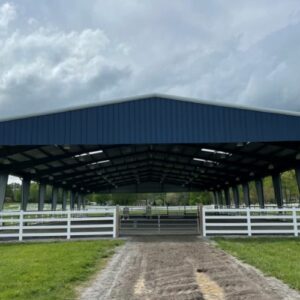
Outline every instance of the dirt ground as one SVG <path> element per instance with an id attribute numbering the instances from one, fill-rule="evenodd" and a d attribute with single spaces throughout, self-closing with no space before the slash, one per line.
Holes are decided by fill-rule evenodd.
<path id="1" fill-rule="evenodd" d="M 138 237 L 128 240 L 125 246 L 121 247 L 109 263 L 105 270 L 98 274 L 88 286 L 81 289 L 79 299 L 118 299 L 122 300 L 147 299 L 200 299 L 215 300 L 228 299 L 232 300 L 239 299 L 271 300 L 284 299 L 300 299 L 299 294 L 274 278 L 267 278 L 250 266 L 241 263 L 229 255 L 213 246 L 212 242 L 193 236 L 160 236 L 158 237 Z"/>

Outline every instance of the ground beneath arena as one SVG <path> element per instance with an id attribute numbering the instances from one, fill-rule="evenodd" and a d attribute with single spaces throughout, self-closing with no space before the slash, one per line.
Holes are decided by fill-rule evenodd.
<path id="1" fill-rule="evenodd" d="M 300 299 L 300 295 L 278 280 L 264 276 L 254 268 L 242 263 L 214 246 L 212 242 L 193 236 L 145 236 L 130 238 L 125 245 L 119 249 L 105 269 L 94 278 L 87 286 L 80 289 L 80 299 L 131 299 L 212 299 L 216 300 L 227 299 L 233 300 L 238 299 L 274 300 L 281 299 Z"/>

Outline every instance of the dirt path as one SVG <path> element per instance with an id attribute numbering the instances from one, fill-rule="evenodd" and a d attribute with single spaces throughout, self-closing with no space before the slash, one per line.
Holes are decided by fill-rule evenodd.
<path id="1" fill-rule="evenodd" d="M 300 299 L 300 295 L 277 280 L 272 278 L 266 278 L 253 268 L 241 263 L 209 243 L 196 237 L 161 237 L 141 237 L 130 240 L 114 256 L 105 270 L 97 276 L 90 286 L 82 290 L 80 299 L 120 299 L 124 300 L 145 299 L 202 299 L 215 300 L 228 299 L 232 300 L 239 299 L 271 300 L 284 299 Z"/>

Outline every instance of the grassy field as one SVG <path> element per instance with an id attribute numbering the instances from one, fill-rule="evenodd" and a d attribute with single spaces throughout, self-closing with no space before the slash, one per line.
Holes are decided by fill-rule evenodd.
<path id="1" fill-rule="evenodd" d="M 232 238 L 228 239 L 224 238 L 216 238 L 215 240 L 221 248 L 245 262 L 252 265 L 261 270 L 264 274 L 276 277 L 295 289 L 300 290 L 300 239 L 294 238 Z"/>
<path id="2" fill-rule="evenodd" d="M 75 293 L 75 287 L 83 281 L 88 279 L 93 272 L 103 267 L 109 256 L 113 254 L 115 247 L 122 244 L 122 241 L 104 240 L 99 241 L 81 241 L 61 242 L 39 243 L 15 244 L 0 244 L 0 252 L 1 256 L 0 263 L 0 300 L 34 299 L 36 300 L 69 299 L 74 299 Z"/>

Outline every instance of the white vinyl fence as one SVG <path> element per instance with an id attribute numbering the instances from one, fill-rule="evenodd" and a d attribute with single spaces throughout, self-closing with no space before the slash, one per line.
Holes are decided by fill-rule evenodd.
<path id="1" fill-rule="evenodd" d="M 24 239 L 47 238 L 55 238 L 59 237 L 69 239 L 76 237 L 94 237 L 98 236 L 109 237 L 117 237 L 117 233 L 118 217 L 116 208 L 103 208 L 101 209 L 92 210 L 72 211 L 20 211 L 0 212 L 0 239 L 17 239 L 21 241 Z"/>
<path id="2" fill-rule="evenodd" d="M 245 235 L 249 236 L 258 235 L 291 235 L 298 236 L 300 223 L 300 208 L 270 208 L 260 209 L 256 208 L 228 209 L 216 209 L 204 206 L 202 212 L 203 236 L 214 236 L 237 235 Z"/>

